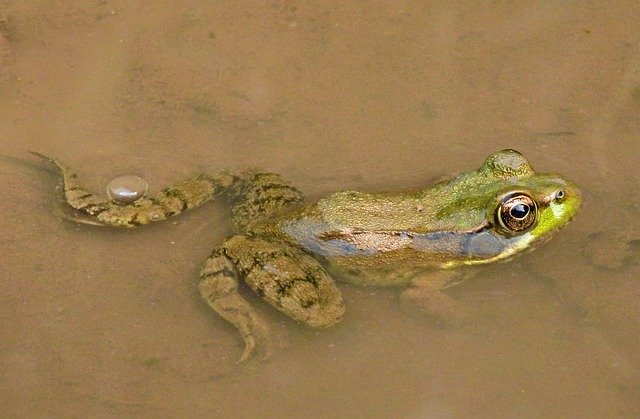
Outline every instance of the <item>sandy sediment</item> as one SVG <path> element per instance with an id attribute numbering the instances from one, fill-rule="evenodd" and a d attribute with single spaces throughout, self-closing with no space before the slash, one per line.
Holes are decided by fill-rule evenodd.
<path id="1" fill-rule="evenodd" d="M 0 15 L 0 57 L 3 57 L 7 55 L 11 50 L 9 41 L 7 35 L 5 34 L 6 24 L 6 19 L 4 18 Z"/>

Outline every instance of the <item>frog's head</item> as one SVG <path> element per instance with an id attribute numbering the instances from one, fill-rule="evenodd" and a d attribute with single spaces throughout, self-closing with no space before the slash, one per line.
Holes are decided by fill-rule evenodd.
<path id="1" fill-rule="evenodd" d="M 580 206 L 581 196 L 576 185 L 558 175 L 537 173 L 519 152 L 512 150 L 503 150 L 489 156 L 478 170 L 464 173 L 437 188 L 440 205 L 435 206 L 437 213 L 434 218 L 438 223 L 438 230 L 443 231 L 451 230 L 464 237 L 459 259 L 455 258 L 448 265 L 486 263 L 508 257 L 550 237 L 552 233 L 566 225 L 576 214 Z"/>
<path id="2" fill-rule="evenodd" d="M 479 182 L 494 191 L 492 201 L 484 203 L 488 223 L 494 235 L 503 237 L 505 247 L 500 257 L 504 257 L 522 250 L 543 238 L 548 238 L 551 233 L 565 226 L 575 215 L 580 207 L 581 195 L 576 185 L 558 175 L 550 174 L 536 173 L 526 159 L 515 150 L 503 150 L 489 156 L 477 173 L 488 182 Z"/>

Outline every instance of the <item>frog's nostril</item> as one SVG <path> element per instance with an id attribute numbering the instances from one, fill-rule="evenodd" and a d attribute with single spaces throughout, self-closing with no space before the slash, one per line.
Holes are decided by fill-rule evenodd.
<path id="1" fill-rule="evenodd" d="M 557 202 L 562 202 L 565 198 L 567 194 L 566 194 L 565 190 L 559 190 L 555 193 L 554 198 L 554 200 Z"/>

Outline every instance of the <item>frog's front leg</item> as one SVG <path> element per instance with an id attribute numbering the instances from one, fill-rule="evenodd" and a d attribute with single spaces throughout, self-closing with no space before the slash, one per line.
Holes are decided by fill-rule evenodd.
<path id="1" fill-rule="evenodd" d="M 255 348 L 268 347 L 270 343 L 268 328 L 248 304 L 237 292 L 236 275 L 241 276 L 253 291 L 257 293 L 273 306 L 290 317 L 313 327 L 328 327 L 338 322 L 344 313 L 341 293 L 333 281 L 314 258 L 298 249 L 283 243 L 271 242 L 257 237 L 235 236 L 225 242 L 207 261 L 201 275 L 200 291 L 203 297 L 214 310 L 237 327 L 245 341 L 245 351 L 241 360 L 247 359 Z"/>
<path id="2" fill-rule="evenodd" d="M 434 270 L 418 277 L 413 280 L 411 286 L 402 293 L 402 298 L 406 308 L 410 311 L 418 311 L 439 323 L 447 325 L 458 326 L 467 322 L 469 317 L 469 311 L 464 305 L 450 297 L 443 290 L 461 282 L 464 280 L 463 274 L 455 271 L 441 270 Z"/>

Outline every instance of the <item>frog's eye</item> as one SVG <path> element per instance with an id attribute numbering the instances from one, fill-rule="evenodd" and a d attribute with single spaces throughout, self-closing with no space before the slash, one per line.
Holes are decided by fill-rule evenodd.
<path id="1" fill-rule="evenodd" d="M 497 222 L 504 231 L 508 233 L 521 233 L 529 230 L 535 226 L 537 222 L 537 205 L 534 199 L 526 193 L 520 192 L 515 192 L 503 196 L 498 205 L 495 216 Z"/>

